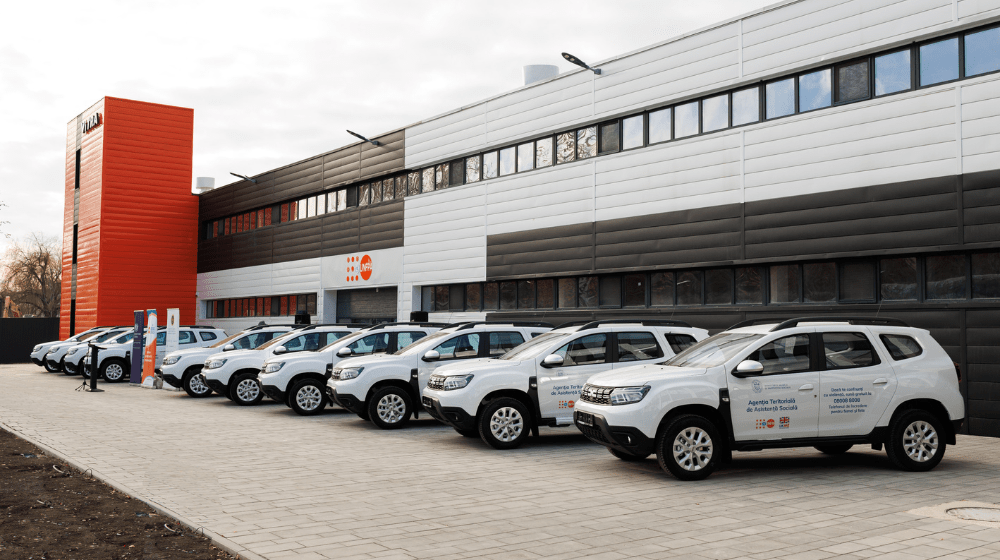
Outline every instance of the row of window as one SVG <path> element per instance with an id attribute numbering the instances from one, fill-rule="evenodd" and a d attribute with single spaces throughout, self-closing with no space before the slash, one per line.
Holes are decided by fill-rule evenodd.
<path id="1" fill-rule="evenodd" d="M 306 313 L 312 316 L 316 315 L 317 294 L 288 295 L 264 297 L 241 298 L 206 301 L 206 318 L 263 317 L 285 317 Z"/>
<path id="2" fill-rule="evenodd" d="M 430 312 L 541 309 L 635 308 L 710 305 L 772 305 L 802 303 L 861 303 L 919 301 L 948 301 L 974 299 L 1000 299 L 1000 251 L 978 253 L 884 258 L 876 260 L 855 260 L 637 273 L 428 286 L 422 287 L 422 310 Z"/>

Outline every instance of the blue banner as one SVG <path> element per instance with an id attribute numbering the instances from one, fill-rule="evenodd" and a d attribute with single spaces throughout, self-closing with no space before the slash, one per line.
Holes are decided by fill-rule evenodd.
<path id="1" fill-rule="evenodd" d="M 134 332 L 132 348 L 130 355 L 130 384 L 140 384 L 141 382 L 144 342 L 145 312 L 137 309 L 134 313 Z"/>

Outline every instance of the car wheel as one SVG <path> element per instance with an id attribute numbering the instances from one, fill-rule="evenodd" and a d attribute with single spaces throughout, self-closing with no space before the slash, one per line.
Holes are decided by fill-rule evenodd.
<path id="1" fill-rule="evenodd" d="M 662 431 L 657 440 L 656 453 L 659 464 L 663 470 L 668 472 L 680 480 L 689 481 L 705 479 L 715 470 L 721 450 L 721 440 L 714 424 L 706 418 L 696 415 L 682 415 L 670 421 L 666 428 Z"/>
<path id="2" fill-rule="evenodd" d="M 207 397 L 212 394 L 212 389 L 206 384 L 204 378 L 198 373 L 189 373 L 183 377 L 182 385 L 186 393 L 193 398 L 202 398 Z"/>
<path id="3" fill-rule="evenodd" d="M 43 366 L 46 371 L 53 373 L 60 371 L 59 367 L 54 367 L 50 365 L 49 361 L 43 358 L 42 363 L 43 361 Z"/>
<path id="4" fill-rule="evenodd" d="M 78 372 L 80 366 L 77 367 L 77 370 L 71 371 L 69 369 L 64 363 L 63 367 L 63 371 L 64 375 L 70 376 L 79 374 L 79 370 Z M 81 363 L 82 365 L 82 360 Z"/>
<path id="5" fill-rule="evenodd" d="M 411 397 L 405 389 L 389 385 L 378 390 L 370 397 L 366 406 L 368 416 L 375 425 L 383 429 L 396 429 L 405 426 L 411 417 L 413 408 Z"/>
<path id="6" fill-rule="evenodd" d="M 838 455 L 843 454 L 850 450 L 853 446 L 853 444 L 832 444 L 830 445 L 823 445 L 815 446 L 815 448 L 822 453 L 829 455 Z"/>
<path id="7" fill-rule="evenodd" d="M 648 456 L 648 454 L 643 456 L 638 455 L 625 452 L 610 448 L 608 448 L 609 452 L 614 456 L 619 459 L 628 462 L 637 462 L 644 461 Z"/>
<path id="8" fill-rule="evenodd" d="M 454 428 L 456 432 L 465 437 L 472 438 L 476 438 L 480 437 L 478 430 L 472 429 L 464 429 Z"/>
<path id="9" fill-rule="evenodd" d="M 903 470 L 918 472 L 931 470 L 941 461 L 945 453 L 946 447 L 939 419 L 929 412 L 922 410 L 910 410 L 902 414 L 891 423 L 889 429 L 889 440 L 886 446 L 887 455 L 893 464 Z"/>
<path id="10" fill-rule="evenodd" d="M 104 363 L 100 370 L 101 375 L 108 383 L 116 383 L 122 381 L 126 378 L 126 365 L 122 360 L 116 359 L 111 359 Z"/>
<path id="11" fill-rule="evenodd" d="M 249 373 L 238 376 L 231 385 L 230 394 L 231 399 L 238 404 L 246 406 L 258 404 L 262 400 L 263 394 L 257 379 L 254 375 Z"/>
<path id="12" fill-rule="evenodd" d="M 327 399 L 323 392 L 322 384 L 318 381 L 313 379 L 306 379 L 297 383 L 293 388 L 290 395 L 289 400 L 290 405 L 293 411 L 300 415 L 306 416 L 318 414 L 324 410 L 327 404 Z"/>
<path id="13" fill-rule="evenodd" d="M 517 399 L 504 397 L 489 402 L 483 410 L 478 419 L 480 437 L 493 448 L 503 450 L 516 448 L 523 444 L 527 438 L 531 429 L 531 419 L 527 407 Z"/>

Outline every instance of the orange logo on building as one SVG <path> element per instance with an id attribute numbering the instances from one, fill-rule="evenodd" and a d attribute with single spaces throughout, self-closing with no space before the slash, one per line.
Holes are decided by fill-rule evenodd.
<path id="1" fill-rule="evenodd" d="M 372 274 L 373 270 L 372 260 L 367 254 L 362 257 L 349 257 L 347 260 L 346 274 L 347 272 L 346 280 L 349 282 L 355 282 L 360 279 L 365 280 L 369 280 Z"/>
<path id="2" fill-rule="evenodd" d="M 360 273 L 363 280 L 369 280 L 373 271 L 371 258 L 367 255 L 364 255 L 360 262 Z"/>
<path id="3" fill-rule="evenodd" d="M 769 428 L 773 428 L 775 423 L 773 419 L 768 419 L 767 422 L 767 427 Z"/>

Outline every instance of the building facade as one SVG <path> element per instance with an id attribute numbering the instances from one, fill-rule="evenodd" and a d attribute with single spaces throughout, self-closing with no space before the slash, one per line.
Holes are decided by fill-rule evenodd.
<path id="1" fill-rule="evenodd" d="M 197 302 L 203 319 L 228 329 L 304 311 L 323 321 L 407 319 L 411 311 L 428 311 L 432 320 L 528 319 L 558 322 L 595 318 L 672 317 L 715 331 L 747 318 L 859 314 L 893 316 L 930 330 L 961 367 L 971 433 L 1000 436 L 1000 26 L 1000 0 L 802 0 L 786 2 L 596 64 L 602 74 L 576 70 L 376 137 L 377 144 L 357 143 L 201 195 Z"/>
<path id="2" fill-rule="evenodd" d="M 180 308 L 181 320 L 190 323 L 195 319 L 198 212 L 198 198 L 191 194 L 193 110 L 106 96 L 68 123 L 67 134 L 60 332 L 63 338 L 98 325 L 132 325 L 134 310 Z"/>

